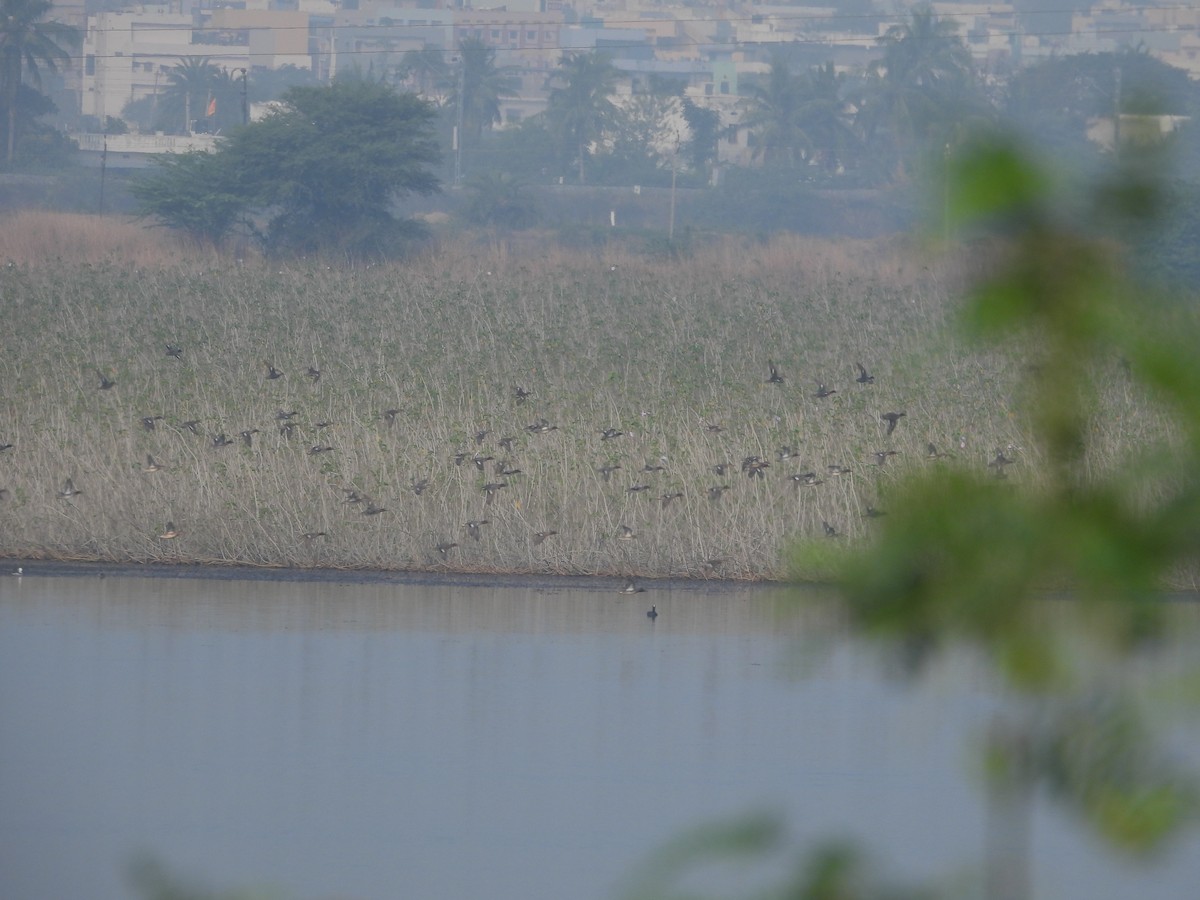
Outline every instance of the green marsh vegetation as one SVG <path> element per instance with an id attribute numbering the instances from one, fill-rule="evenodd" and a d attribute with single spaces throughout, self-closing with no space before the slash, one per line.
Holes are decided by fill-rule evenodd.
<path id="1" fill-rule="evenodd" d="M 237 264 L 204 256 L 136 265 L 29 254 L 0 270 L 6 337 L 1 441 L 15 445 L 0 456 L 0 546 L 7 555 L 279 565 L 750 578 L 781 578 L 783 550 L 795 538 L 819 538 L 802 576 L 827 578 L 838 546 L 861 543 L 881 523 L 867 508 L 894 514 L 893 490 L 910 472 L 1003 474 L 1008 485 L 1048 479 L 1045 453 L 1029 440 L 1028 352 L 971 345 L 949 329 L 965 275 L 906 243 L 821 243 L 781 237 L 771 243 L 717 242 L 677 261 L 555 250 L 518 258 L 497 247 L 447 246 L 406 264 L 340 269 L 302 262 Z M 1114 357 L 1095 361 L 1088 377 L 1106 411 L 1079 466 L 1083 472 L 1118 471 L 1136 447 L 1172 439 L 1174 427 Z M 755 478 L 742 469 L 751 456 L 770 464 Z M 881 415 L 904 412 L 892 434 Z M 67 477 L 82 494 L 60 498 Z M 859 361 L 876 380 L 857 383 Z M 785 381 L 767 383 L 772 360 Z M 989 467 L 1000 453 L 1013 463 Z M 817 398 L 820 383 L 837 392 Z M 180 536 L 163 540 L 169 522 Z"/>

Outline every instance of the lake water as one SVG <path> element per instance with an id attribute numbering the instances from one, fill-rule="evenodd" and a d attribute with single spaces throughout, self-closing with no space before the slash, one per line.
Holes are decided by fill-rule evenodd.
<path id="1" fill-rule="evenodd" d="M 879 871 L 898 881 L 935 877 L 961 884 L 979 871 L 985 836 L 984 804 L 973 770 L 973 742 L 996 702 L 983 676 L 964 658 L 911 688 L 895 680 L 867 646 L 846 638 L 812 614 L 782 618 L 772 591 L 681 586 L 621 597 L 610 582 L 550 581 L 494 586 L 453 583 L 338 583 L 29 575 L 0 580 L 0 897 L 18 900 L 112 900 L 134 896 L 125 871 L 138 854 L 150 854 L 174 874 L 218 888 L 271 886 L 286 898 L 456 898 L 590 900 L 619 897 L 636 865 L 683 829 L 759 810 L 783 815 L 796 850 L 829 835 L 858 838 Z M 1200 896 L 1200 844 L 1191 833 L 1149 867 L 1119 862 L 1054 808 L 1040 803 L 1033 818 L 1035 895 L 1048 898 L 1183 898 Z"/>

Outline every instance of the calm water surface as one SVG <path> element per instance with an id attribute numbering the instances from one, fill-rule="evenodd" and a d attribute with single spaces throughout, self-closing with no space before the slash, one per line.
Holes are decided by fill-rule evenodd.
<path id="1" fill-rule="evenodd" d="M 911 690 L 893 681 L 866 646 L 844 639 L 811 617 L 780 620 L 774 595 L 760 590 L 659 589 L 624 598 L 608 583 L 489 587 L 27 576 L 0 581 L 0 897 L 24 900 L 113 900 L 133 896 L 124 871 L 138 853 L 150 853 L 172 871 L 216 887 L 271 886 L 287 898 L 488 898 L 492 900 L 594 900 L 617 897 L 634 867 L 655 847 L 688 826 L 761 809 L 784 815 L 797 848 L 828 834 L 858 837 L 883 871 L 901 880 L 977 872 L 984 840 L 984 811 L 972 768 L 972 740 L 996 703 L 982 677 L 964 660 Z M 1200 896 L 1200 842 L 1189 836 L 1150 869 L 1115 861 L 1049 806 L 1034 817 L 1036 893 L 1045 898 L 1186 898 Z M 654 623 L 644 616 L 650 602 L 662 613 Z"/>

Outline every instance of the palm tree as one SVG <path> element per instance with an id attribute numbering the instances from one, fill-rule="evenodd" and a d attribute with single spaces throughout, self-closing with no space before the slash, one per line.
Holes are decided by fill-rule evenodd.
<path id="1" fill-rule="evenodd" d="M 184 56 L 167 74 L 168 85 L 164 93 L 164 113 L 178 122 L 182 118 L 184 135 L 191 132 L 193 121 L 204 115 L 218 85 L 220 70 L 203 56 Z"/>
<path id="2" fill-rule="evenodd" d="M 401 58 L 400 68 L 404 78 L 412 80 L 418 94 L 428 99 L 435 91 L 439 91 L 449 84 L 450 74 L 442 47 L 426 44 L 419 50 L 407 50 Z"/>
<path id="3" fill-rule="evenodd" d="M 16 114 L 18 89 L 26 75 L 35 89 L 41 88 L 40 66 L 56 73 L 59 65 L 68 66 L 71 58 L 64 48 L 80 43 L 77 29 L 59 22 L 47 22 L 42 20 L 53 8 L 52 0 L 0 0 L 0 91 L 5 107 L 7 123 L 7 138 L 6 159 L 9 166 L 13 162 L 15 149 Z"/>
<path id="4" fill-rule="evenodd" d="M 550 92 L 547 111 L 547 116 L 563 147 L 565 156 L 571 149 L 578 151 L 579 179 L 581 183 L 585 180 L 585 160 L 590 144 L 600 138 L 617 117 L 619 111 L 610 99 L 619 73 L 605 53 L 593 51 L 565 55 L 558 68 L 551 77 L 551 83 L 559 82 Z"/>
<path id="5" fill-rule="evenodd" d="M 978 113 L 981 104 L 967 102 L 974 91 L 974 75 L 970 54 L 951 20 L 939 18 L 928 5 L 913 8 L 909 21 L 892 26 L 879 40 L 885 56 L 870 66 L 859 117 L 860 124 L 867 142 L 887 144 L 886 150 L 900 166 L 912 151 L 930 143 L 932 138 L 959 119 L 967 107 Z"/>
<path id="6" fill-rule="evenodd" d="M 477 141 L 482 136 L 482 130 L 501 120 L 499 97 L 515 95 L 519 87 L 519 79 L 513 74 L 497 69 L 495 62 L 495 50 L 487 46 L 479 37 L 465 37 L 459 43 L 461 58 L 457 81 L 452 98 L 456 104 L 461 103 L 461 114 L 464 131 Z"/>
<path id="7" fill-rule="evenodd" d="M 753 88 L 752 105 L 744 120 L 757 139 L 755 154 L 767 164 L 784 164 L 791 166 L 806 158 L 811 142 L 803 126 L 802 116 L 805 99 L 805 86 L 800 79 L 793 75 L 788 64 L 782 57 L 776 56 L 772 60 L 765 84 Z"/>

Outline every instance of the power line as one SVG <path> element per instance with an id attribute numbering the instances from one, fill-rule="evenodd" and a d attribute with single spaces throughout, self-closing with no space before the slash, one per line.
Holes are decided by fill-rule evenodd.
<path id="1" fill-rule="evenodd" d="M 862 37 L 838 38 L 796 38 L 778 41 L 758 40 L 719 40 L 693 39 L 677 41 L 672 46 L 688 46 L 718 49 L 727 48 L 840 47 L 857 46 L 867 41 L 878 42 L 878 37 Z M 982 33 L 988 37 L 1019 37 L 1042 38 L 1065 37 L 1092 37 L 1184 33 L 1196 31 L 1195 26 L 1170 25 L 1166 26 L 1099 29 L 1084 31 L 1060 31 L 988 30 Z M 559 43 L 527 47 L 488 47 L 493 50 L 515 55 L 551 52 L 582 52 L 632 49 L 650 47 L 643 41 L 617 41 L 594 47 L 581 47 Z M 131 56 L 124 53 L 68 55 L 73 62 L 81 62 L 87 59 L 132 59 L 136 56 L 198 57 L 208 59 L 251 55 L 246 44 L 229 45 L 229 52 L 208 52 L 202 53 L 146 52 L 140 53 L 134 48 Z M 328 49 L 316 52 L 292 53 L 285 52 L 254 54 L 266 56 L 371 55 L 399 52 L 379 47 Z M 432 48 L 448 57 L 461 55 L 460 49 Z"/>
<path id="2" fill-rule="evenodd" d="M 170 33 L 184 30 L 203 31 L 310 31 L 314 29 L 333 31 L 348 30 L 360 31 L 400 29 L 453 29 L 474 28 L 484 25 L 498 25 L 502 27 L 572 27 L 560 19 L 534 19 L 470 22 L 461 21 L 405 23 L 381 22 L 313 24 L 312 19 L 307 25 L 252 25 L 200 26 L 182 23 L 174 25 L 148 26 L 138 28 L 137 33 L 146 34 L 158 31 Z M 757 24 L 761 22 L 848 21 L 870 21 L 902 23 L 910 20 L 907 14 L 822 14 L 799 13 L 786 15 L 756 14 L 715 18 L 704 16 L 616 19 L 604 19 L 602 29 L 635 28 L 639 26 L 681 24 L 703 22 L 739 24 Z M 1110 12 L 1119 15 L 1149 11 L 1193 10 L 1195 5 L 1187 3 L 1167 6 L 1151 5 L 1121 7 Z M 1011 15 L 1016 18 L 1038 15 L 1084 15 L 1077 10 L 1065 8 L 1024 12 L 1013 11 Z M 96 33 L 129 33 L 129 27 L 104 28 L 88 29 Z M 939 20 L 955 21 L 976 16 L 940 15 Z M 481 10 L 480 15 L 486 15 L 487 10 Z M 416 7 L 411 12 L 420 12 Z M 1195 26 L 1174 26 L 1184 28 Z"/>

